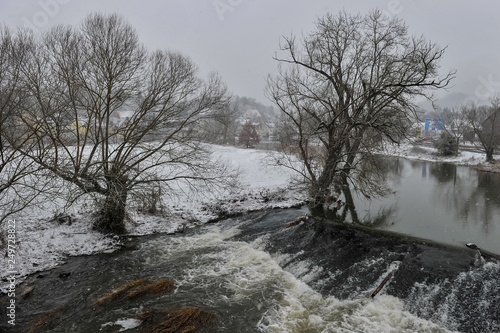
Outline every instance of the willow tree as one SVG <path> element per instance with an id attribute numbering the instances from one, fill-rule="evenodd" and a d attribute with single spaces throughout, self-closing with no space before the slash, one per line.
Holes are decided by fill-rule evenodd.
<path id="1" fill-rule="evenodd" d="M 279 74 L 268 79 L 267 95 L 279 108 L 284 116 L 283 128 L 287 131 L 287 144 L 282 146 L 283 155 L 279 156 L 278 162 L 297 171 L 300 179 L 308 185 L 310 196 L 315 207 L 323 207 L 343 192 L 352 187 L 368 196 L 382 193 L 383 187 L 365 167 L 372 168 L 373 164 L 361 163 L 369 158 L 372 143 L 381 139 L 396 143 L 406 136 L 411 120 L 415 115 L 415 97 L 431 97 L 432 90 L 446 87 L 455 74 L 451 71 L 439 77 L 438 64 L 445 50 L 421 37 L 410 36 L 406 25 L 400 19 L 383 16 L 381 11 L 375 10 L 366 15 L 351 15 L 342 11 L 336 16 L 328 14 L 317 20 L 315 29 L 300 42 L 294 37 L 285 38 L 275 59 L 279 62 Z"/>
<path id="2" fill-rule="evenodd" d="M 118 15 L 92 14 L 78 27 L 58 26 L 41 36 L 23 32 L 24 48 L 28 50 L 28 55 L 21 67 L 21 77 L 23 88 L 29 96 L 20 116 L 20 120 L 31 141 L 36 143 L 34 149 L 26 150 L 22 145 L 16 149 L 37 164 L 73 186 L 75 197 L 91 193 L 101 200 L 100 214 L 94 225 L 102 232 L 125 233 L 126 207 L 132 193 L 144 193 L 158 187 L 169 190 L 175 182 L 184 181 L 187 185 L 223 183 L 223 165 L 211 163 L 209 153 L 196 139 L 196 124 L 213 109 L 217 109 L 227 102 L 226 87 L 215 74 L 202 81 L 194 63 L 187 57 L 177 52 L 157 50 L 151 53 L 140 44 L 136 31 Z"/>

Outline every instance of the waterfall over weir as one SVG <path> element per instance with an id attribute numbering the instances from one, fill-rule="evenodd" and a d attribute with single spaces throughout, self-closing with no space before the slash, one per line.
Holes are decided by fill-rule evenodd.
<path id="1" fill-rule="evenodd" d="M 313 218 L 296 225 L 289 225 L 290 221 L 304 214 L 306 210 L 289 209 L 253 213 L 242 217 L 188 230 L 178 236 L 156 235 L 134 240 L 135 245 L 113 254 L 69 258 L 67 263 L 56 269 L 31 276 L 24 284 L 35 288 L 30 298 L 18 301 L 20 332 L 25 332 L 42 314 L 57 310 L 59 314 L 45 324 L 39 332 L 149 332 L 155 323 L 137 321 L 138 315 L 146 309 L 162 310 L 195 307 L 214 314 L 216 319 L 203 332 L 455 332 L 500 332 L 500 266 L 496 258 L 482 257 L 477 251 L 466 248 L 452 248 L 393 234 L 339 225 Z M 117 286 L 142 278 L 154 280 L 168 278 L 175 282 L 175 291 L 155 297 L 147 296 L 135 299 L 112 302 L 96 308 L 89 305 Z M 393 271 L 393 276 L 373 299 L 371 294 L 388 274 Z"/>

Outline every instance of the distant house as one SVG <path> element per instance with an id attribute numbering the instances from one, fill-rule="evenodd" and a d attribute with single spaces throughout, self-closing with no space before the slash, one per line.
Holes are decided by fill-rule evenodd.
<path id="1" fill-rule="evenodd" d="M 75 120 L 69 127 L 71 131 L 79 134 L 80 135 L 84 135 L 86 134 L 88 129 L 86 120 L 81 120 L 79 121 Z"/>
<path id="2" fill-rule="evenodd" d="M 262 122 L 258 124 L 257 131 L 260 137 L 266 140 L 268 140 L 273 136 L 274 132 L 274 128 L 273 128 L 268 124 L 264 122 Z"/>
<path id="3" fill-rule="evenodd" d="M 258 110 L 254 109 L 248 109 L 242 114 L 242 118 L 249 121 L 253 123 L 260 123 L 262 120 L 262 116 Z"/>

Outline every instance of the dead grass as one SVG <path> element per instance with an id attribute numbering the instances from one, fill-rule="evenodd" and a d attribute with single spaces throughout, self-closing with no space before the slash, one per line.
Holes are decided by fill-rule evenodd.
<path id="1" fill-rule="evenodd" d="M 141 285 L 134 289 L 130 291 L 127 295 L 122 298 L 122 300 L 126 300 L 140 296 L 146 294 L 158 294 L 167 293 L 175 289 L 174 281 L 164 279 L 145 285 Z"/>
<path id="2" fill-rule="evenodd" d="M 185 308 L 170 312 L 169 313 L 166 320 L 152 329 L 149 333 L 192 333 L 197 331 L 210 325 L 215 321 L 215 314 L 196 308 Z"/>
<path id="3" fill-rule="evenodd" d="M 135 298 L 145 294 L 157 294 L 166 293 L 171 291 L 175 289 L 175 285 L 173 281 L 164 279 L 155 282 L 151 282 L 147 279 L 140 279 L 128 283 L 119 287 L 115 290 L 103 296 L 94 302 L 91 306 L 92 309 L 105 303 L 116 299 L 120 297 L 128 291 L 128 293 L 120 299 L 120 301 Z"/>
<path id="4" fill-rule="evenodd" d="M 117 298 L 127 291 L 134 288 L 147 284 L 150 281 L 147 279 L 141 279 L 133 281 L 121 286 L 112 292 L 105 295 L 100 298 L 94 302 L 91 306 L 93 308 L 98 306 L 106 302 L 113 300 Z"/>

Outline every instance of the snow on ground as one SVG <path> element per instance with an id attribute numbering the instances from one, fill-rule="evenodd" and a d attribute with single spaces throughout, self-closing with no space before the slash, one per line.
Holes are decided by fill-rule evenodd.
<path id="1" fill-rule="evenodd" d="M 485 153 L 480 152 L 479 148 L 475 146 L 470 146 L 466 148 L 469 150 L 460 150 L 458 156 L 440 156 L 437 154 L 437 150 L 430 145 L 416 145 L 410 142 L 406 142 L 399 145 L 387 145 L 379 152 L 385 155 L 396 156 L 410 159 L 437 162 L 453 163 L 453 164 L 476 167 L 481 170 L 496 172 L 500 172 L 500 155 L 494 155 L 495 163 L 485 163 Z"/>
<path id="2" fill-rule="evenodd" d="M 161 232 L 172 233 L 184 228 L 222 217 L 267 208 L 283 208 L 299 205 L 304 202 L 304 197 L 288 188 L 291 171 L 263 165 L 263 161 L 268 154 L 264 151 L 229 147 L 213 146 L 214 158 L 220 158 L 239 170 L 239 185 L 237 189 L 213 193 L 203 193 L 196 195 L 189 193 L 183 193 L 176 197 L 163 197 L 166 210 L 164 215 L 148 215 L 130 211 L 127 223 L 127 229 L 130 235 L 143 235 Z M 43 207 L 34 207 L 10 218 L 15 221 L 16 228 L 15 269 L 9 269 L 8 257 L 3 257 L 0 269 L 1 282 L 0 287 L 4 292 L 7 285 L 7 276 L 14 270 L 17 276 L 16 282 L 20 283 L 26 275 L 51 268 L 64 262 L 65 256 L 84 255 L 116 250 L 120 245 L 120 238 L 109 236 L 92 230 L 91 208 L 84 204 L 77 205 L 65 212 L 71 216 L 71 222 L 68 218 L 59 219 L 54 217 L 63 209 L 54 202 L 46 202 Z"/>
<path id="3" fill-rule="evenodd" d="M 288 169 L 266 166 L 264 162 L 267 152 L 258 150 L 229 147 L 214 146 L 214 157 L 222 159 L 240 171 L 239 188 L 215 193 L 205 193 L 195 196 L 185 193 L 177 197 L 163 197 L 166 211 L 163 215 L 148 215 L 131 212 L 126 226 L 130 235 L 142 235 L 160 232 L 170 233 L 215 219 L 255 210 L 300 205 L 306 198 L 289 187 L 292 172 Z M 10 218 L 15 220 L 16 228 L 15 270 L 17 275 L 16 282 L 20 283 L 26 275 L 51 268 L 64 262 L 66 256 L 83 255 L 116 250 L 120 245 L 120 239 L 102 234 L 92 230 L 91 208 L 84 204 L 74 207 L 69 212 L 72 220 L 53 218 L 61 210 L 52 202 L 47 202 L 43 208 L 33 208 Z M 383 154 L 430 161 L 442 161 L 485 168 L 483 153 L 463 152 L 457 157 L 442 158 L 437 156 L 434 149 L 429 146 L 416 146 L 409 143 L 398 146 L 388 146 L 382 152 Z M 9 273 L 8 256 L 3 257 L 0 271 L 1 281 L 0 286 L 5 293 Z M 500 163 L 487 167 L 494 171 L 500 171 Z"/>

